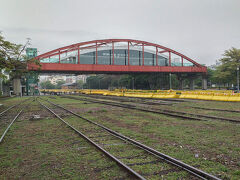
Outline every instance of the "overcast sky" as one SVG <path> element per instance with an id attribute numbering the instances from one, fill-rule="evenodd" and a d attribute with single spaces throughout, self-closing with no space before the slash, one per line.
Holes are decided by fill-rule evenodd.
<path id="1" fill-rule="evenodd" d="M 213 64 L 219 59 L 226 49 L 233 47 L 240 48 L 240 0 L 0 0 L 0 30 L 7 40 L 23 44 L 29 36 L 32 40 L 32 47 L 37 47 L 40 52 L 40 54 L 60 47 L 74 43 L 98 39 L 119 38 L 128 38 L 148 41 L 169 47 L 201 63 L 209 65 Z"/>

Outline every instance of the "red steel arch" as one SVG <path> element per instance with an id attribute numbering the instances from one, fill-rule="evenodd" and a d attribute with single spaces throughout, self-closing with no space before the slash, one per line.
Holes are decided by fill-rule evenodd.
<path id="1" fill-rule="evenodd" d="M 102 40 L 96 40 L 78 43 L 56 49 L 45 53 L 35 57 L 38 60 L 45 58 L 49 58 L 53 56 L 57 56 L 58 54 L 59 59 L 59 63 L 41 63 L 41 70 L 39 71 L 46 72 L 50 72 L 83 73 L 120 73 L 157 72 L 169 72 L 176 73 L 181 72 L 196 73 L 207 73 L 207 68 L 199 64 L 195 61 L 188 57 L 176 51 L 161 45 L 144 41 L 129 39 L 104 39 Z M 114 52 L 112 55 L 113 60 L 113 64 L 109 65 L 98 64 L 97 58 L 97 54 L 98 48 L 106 45 L 111 44 L 112 46 L 112 53 L 114 50 L 114 43 L 121 43 L 126 42 L 128 46 L 128 65 L 114 65 Z M 130 45 L 135 46 L 142 46 L 142 65 L 129 65 L 129 53 Z M 96 64 L 80 64 L 80 50 L 87 49 L 92 49 L 95 48 L 96 60 Z M 156 48 L 156 65 L 150 66 L 144 65 L 144 47 L 149 46 Z M 73 51 L 78 51 L 78 64 L 66 64 L 60 63 L 60 55 L 69 52 Z M 169 57 L 169 66 L 158 66 L 157 62 L 158 55 L 163 53 L 168 53 Z M 171 66 L 171 55 L 174 54 L 180 57 L 182 62 L 182 66 Z M 37 66 L 32 64 L 28 64 L 28 70 L 37 70 L 38 68 Z M 194 66 L 183 66 L 183 61 L 184 59 L 192 63 Z"/>

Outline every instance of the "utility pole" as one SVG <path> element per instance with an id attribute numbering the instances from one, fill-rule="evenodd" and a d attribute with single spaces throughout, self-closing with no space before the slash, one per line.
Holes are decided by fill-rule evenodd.
<path id="1" fill-rule="evenodd" d="M 134 85 L 135 77 L 133 75 L 132 80 L 132 88 L 134 91 Z"/>
<path id="2" fill-rule="evenodd" d="M 237 90 L 239 94 L 239 65 L 237 68 Z"/>
<path id="3" fill-rule="evenodd" d="M 171 76 L 172 74 L 170 72 L 169 77 L 169 84 L 170 88 L 168 89 L 172 89 L 172 80 Z"/>

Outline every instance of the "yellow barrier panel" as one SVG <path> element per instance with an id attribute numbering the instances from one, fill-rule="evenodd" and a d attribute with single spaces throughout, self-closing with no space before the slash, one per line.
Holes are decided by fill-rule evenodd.
<path id="1" fill-rule="evenodd" d="M 148 98 L 173 98 L 194 99 L 207 100 L 222 101 L 240 101 L 240 94 L 234 92 L 229 90 L 205 90 L 185 91 L 163 90 L 136 90 L 120 89 L 116 89 L 112 91 L 108 90 L 102 90 L 82 89 L 41 89 L 40 92 L 45 93 L 66 93 L 70 94 L 72 93 L 93 94 L 97 94 L 115 96 L 137 97 Z"/>
<path id="2" fill-rule="evenodd" d="M 124 96 L 129 97 L 137 97 L 148 98 L 152 98 L 152 93 L 124 93 Z"/>

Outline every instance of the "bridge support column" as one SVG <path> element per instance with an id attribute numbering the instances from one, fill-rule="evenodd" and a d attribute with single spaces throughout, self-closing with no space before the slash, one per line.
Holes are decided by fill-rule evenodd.
<path id="1" fill-rule="evenodd" d="M 207 79 L 206 75 L 203 75 L 202 78 L 202 88 L 203 90 L 207 90 Z"/>
<path id="2" fill-rule="evenodd" d="M 195 89 L 194 84 L 194 78 L 190 78 L 190 90 L 194 90 Z"/>
<path id="3" fill-rule="evenodd" d="M 20 78 L 14 78 L 13 81 L 13 90 L 14 94 L 18 96 L 22 96 L 22 91 Z"/>

